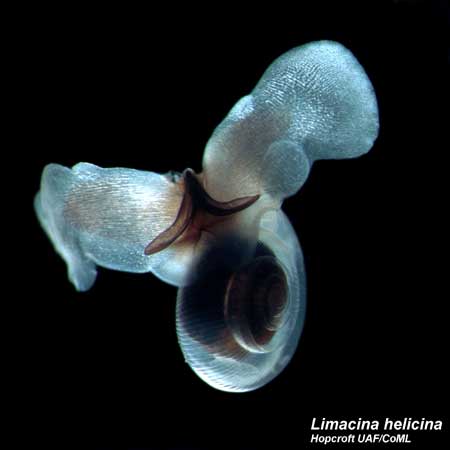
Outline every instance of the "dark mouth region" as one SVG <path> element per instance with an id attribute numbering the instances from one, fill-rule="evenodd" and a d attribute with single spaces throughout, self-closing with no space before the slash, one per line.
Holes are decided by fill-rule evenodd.
<path id="1" fill-rule="evenodd" d="M 191 169 L 185 169 L 179 182 L 184 184 L 184 194 L 176 217 L 173 223 L 168 228 L 153 239 L 146 247 L 144 251 L 145 255 L 152 255 L 165 249 L 181 236 L 192 223 L 197 215 L 204 212 L 216 217 L 222 217 L 231 215 L 241 211 L 249 207 L 259 199 L 260 195 L 248 196 L 237 198 L 227 202 L 220 202 L 214 199 L 206 192 L 194 171 Z"/>

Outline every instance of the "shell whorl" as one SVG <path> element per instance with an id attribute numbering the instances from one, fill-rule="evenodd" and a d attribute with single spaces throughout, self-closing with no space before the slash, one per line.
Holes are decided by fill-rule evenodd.
<path id="1" fill-rule="evenodd" d="M 224 311 L 225 321 L 237 343 L 250 352 L 259 352 L 264 353 L 272 349 L 270 344 L 275 333 L 284 323 L 284 312 L 288 303 L 288 283 L 284 270 L 274 256 L 265 255 L 254 258 L 250 263 L 230 275 L 224 298 Z"/>
<path id="2" fill-rule="evenodd" d="M 178 291 L 176 315 L 178 340 L 185 358 L 195 373 L 212 386 L 224 391 L 239 392 L 254 390 L 266 384 L 284 369 L 296 348 L 304 320 L 305 301 L 303 261 L 297 239 L 284 215 L 280 214 L 270 230 L 261 227 L 258 243 L 250 254 L 240 251 L 241 246 L 235 236 L 222 242 L 196 265 L 202 269 L 195 276 L 194 282 Z M 289 234 L 287 246 L 283 236 L 275 236 L 280 231 Z"/>

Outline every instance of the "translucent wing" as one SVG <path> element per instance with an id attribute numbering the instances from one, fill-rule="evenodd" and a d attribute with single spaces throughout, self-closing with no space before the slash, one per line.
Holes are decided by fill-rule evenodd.
<path id="1" fill-rule="evenodd" d="M 152 256 L 144 256 L 144 249 L 149 242 L 172 223 L 177 213 L 182 197 L 180 187 L 166 176 L 150 172 L 119 168 L 104 169 L 91 164 L 79 163 L 71 169 L 55 164 L 48 165 L 43 172 L 40 191 L 35 198 L 35 208 L 41 224 L 52 241 L 57 251 L 67 263 L 69 278 L 78 290 L 84 291 L 91 287 L 96 277 L 96 265 L 123 271 L 136 272 L 153 272 L 169 283 L 176 284 L 183 275 L 184 267 L 183 255 L 178 260 L 169 252 L 161 252 Z"/>
<path id="2" fill-rule="evenodd" d="M 267 70 L 251 94 L 244 97 L 234 106 L 226 118 L 215 130 L 206 147 L 203 160 L 206 188 L 213 197 L 223 201 L 246 195 L 253 195 L 264 191 L 275 197 L 282 199 L 297 192 L 307 178 L 311 164 L 318 159 L 355 157 L 369 151 L 378 133 L 378 108 L 373 88 L 364 70 L 349 50 L 337 43 L 329 41 L 319 41 L 295 48 L 278 58 Z"/>

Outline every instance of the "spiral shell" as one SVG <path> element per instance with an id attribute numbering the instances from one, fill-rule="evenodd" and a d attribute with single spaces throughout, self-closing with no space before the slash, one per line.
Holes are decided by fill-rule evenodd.
<path id="1" fill-rule="evenodd" d="M 266 213 L 260 224 L 258 241 L 251 254 L 242 255 L 241 246 L 235 236 L 226 238 L 199 261 L 195 281 L 189 286 L 178 290 L 176 317 L 178 340 L 186 361 L 200 378 L 217 389 L 233 392 L 251 391 L 264 385 L 278 375 L 288 364 L 297 346 L 304 322 L 306 301 L 303 259 L 299 243 L 289 222 L 282 211 Z"/>
<path id="2" fill-rule="evenodd" d="M 165 175 L 125 168 L 103 168 L 87 163 L 78 163 L 70 169 L 56 164 L 48 164 L 42 173 L 41 186 L 34 202 L 37 217 L 58 252 L 66 262 L 69 278 L 78 291 L 91 289 L 97 275 L 97 266 L 134 273 L 151 272 L 162 280 L 178 287 L 176 318 L 178 340 L 186 360 L 198 376 L 217 389 L 235 392 L 251 391 L 264 385 L 277 376 L 288 364 L 297 346 L 304 322 L 306 299 L 305 276 L 302 253 L 295 233 L 281 209 L 284 199 L 297 193 L 305 182 L 315 160 L 358 157 L 369 151 L 377 138 L 379 125 L 377 100 L 371 83 L 363 68 L 349 50 L 336 42 L 318 41 L 294 48 L 274 61 L 251 92 L 240 99 L 214 131 L 206 146 L 200 174 L 188 168 L 181 174 L 170 173 Z"/>

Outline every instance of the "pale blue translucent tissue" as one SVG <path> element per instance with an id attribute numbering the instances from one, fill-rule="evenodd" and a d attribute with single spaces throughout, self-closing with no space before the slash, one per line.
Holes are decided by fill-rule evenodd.
<path id="1" fill-rule="evenodd" d="M 96 277 L 96 264 L 110 269 L 132 272 L 144 272 L 155 271 L 163 278 L 175 284 L 184 269 L 165 252 L 149 256 L 144 255 L 144 249 L 151 239 L 168 227 L 174 220 L 181 201 L 181 193 L 178 186 L 165 176 L 154 173 L 120 168 L 104 169 L 91 164 L 79 163 L 71 169 L 55 164 L 48 165 L 44 170 L 41 182 L 41 189 L 35 199 L 35 208 L 39 219 L 57 251 L 67 263 L 69 278 L 78 290 L 85 291 L 91 287 Z"/>
<path id="2" fill-rule="evenodd" d="M 369 151 L 378 134 L 378 111 L 376 98 L 371 83 L 364 70 L 350 51 L 338 43 L 329 41 L 319 41 L 294 48 L 277 59 L 271 64 L 252 92 L 238 101 L 221 124 L 217 127 L 206 146 L 203 163 L 208 189 L 212 195 L 226 200 L 244 194 L 257 193 L 262 190 L 282 199 L 296 193 L 306 180 L 311 164 L 317 159 L 335 159 L 356 157 Z M 269 165 L 264 163 L 268 154 L 272 153 Z M 227 172 L 226 179 L 220 175 Z M 278 151 L 273 153 L 274 145 Z"/>
<path id="3" fill-rule="evenodd" d="M 314 160 L 328 158 L 347 158 L 361 155 L 370 149 L 378 133 L 377 102 L 370 82 L 363 69 L 349 50 L 336 42 L 320 41 L 294 48 L 273 62 L 250 94 L 239 100 L 213 134 L 206 146 L 203 159 L 203 184 L 209 195 L 222 202 L 240 197 L 265 194 L 264 208 L 271 203 L 273 207 L 279 207 L 283 199 L 296 193 L 304 183 Z M 69 277 L 79 291 L 89 289 L 96 278 L 96 265 L 118 270 L 137 272 L 151 271 L 164 280 L 175 285 L 182 285 L 192 257 L 192 251 L 170 248 L 151 256 L 146 256 L 143 251 L 148 243 L 173 222 L 182 198 L 181 188 L 168 177 L 154 173 L 121 168 L 103 169 L 91 164 L 81 163 L 70 169 L 54 164 L 47 166 L 42 175 L 41 189 L 35 199 L 35 208 L 40 221 L 58 252 L 68 264 Z"/>
<path id="4" fill-rule="evenodd" d="M 286 367 L 295 351 L 304 322 L 306 301 L 306 279 L 301 248 L 294 230 L 280 208 L 284 199 L 295 194 L 306 181 L 315 160 L 358 157 L 370 150 L 378 134 L 378 107 L 373 88 L 364 70 L 349 50 L 336 42 L 320 41 L 292 49 L 273 62 L 251 93 L 239 100 L 208 141 L 203 157 L 203 172 L 198 177 L 197 194 L 179 177 L 121 168 L 105 169 L 83 162 L 70 168 L 50 163 L 43 171 L 40 190 L 35 199 L 35 209 L 39 220 L 57 251 L 66 262 L 70 281 L 81 291 L 89 290 L 96 278 L 98 266 L 128 272 L 151 272 L 163 280 L 179 287 L 177 305 L 177 334 L 185 359 L 198 376 L 217 389 L 235 392 L 243 392 L 259 388 L 274 378 Z M 167 248 L 148 256 L 143 253 L 147 245 L 172 225 L 179 210 L 187 186 L 188 191 L 179 217 L 186 215 L 185 228 Z M 226 216 L 214 213 L 218 208 L 204 208 L 205 197 L 211 203 L 235 201 L 251 195 L 257 200 L 247 208 Z M 254 346 L 243 338 L 240 330 L 253 331 L 255 326 L 270 327 L 267 339 Z M 262 275 L 247 269 L 253 264 L 258 268 L 258 257 L 271 262 L 270 269 Z M 225 253 L 229 253 L 239 261 L 224 270 Z M 217 247 L 219 254 L 211 260 L 210 250 Z M 258 311 L 266 314 L 262 323 L 257 322 Z M 236 291 L 244 298 L 236 307 Z"/>

